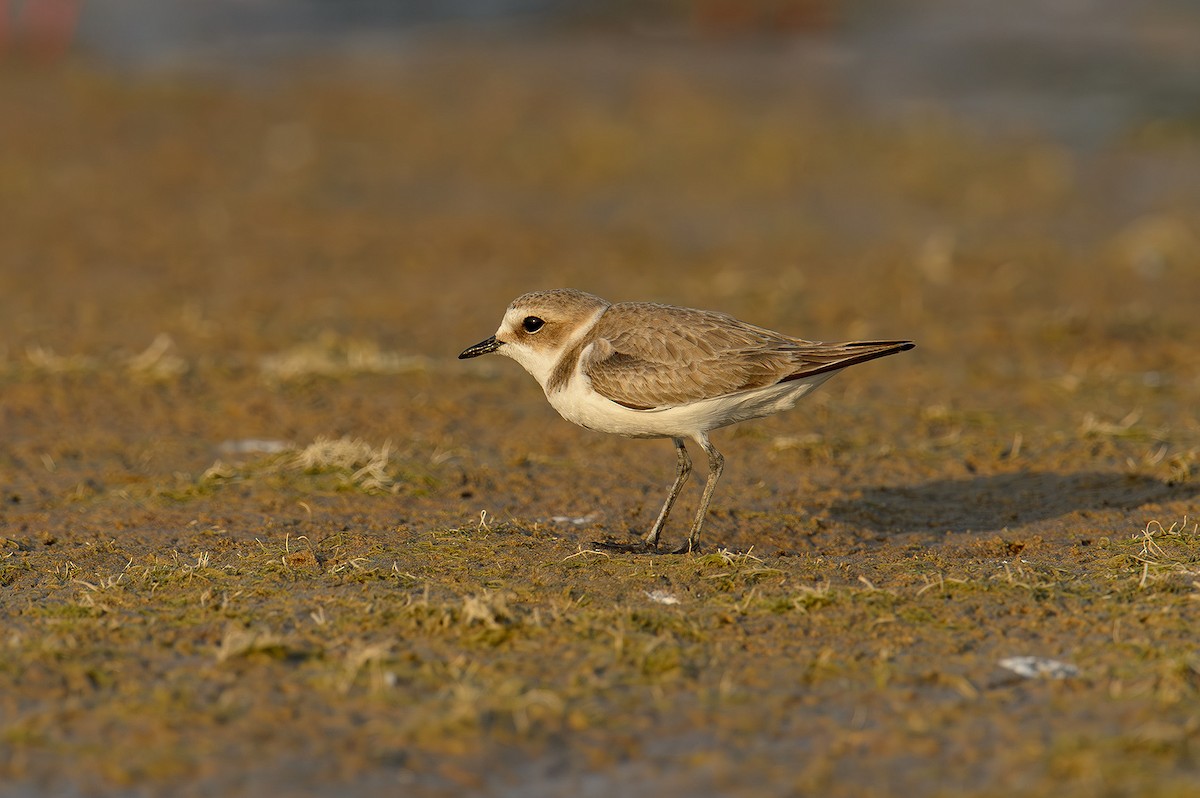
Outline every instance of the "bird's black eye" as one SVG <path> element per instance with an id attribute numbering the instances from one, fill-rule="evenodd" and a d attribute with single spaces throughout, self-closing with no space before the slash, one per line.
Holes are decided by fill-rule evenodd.
<path id="1" fill-rule="evenodd" d="M 543 327 L 544 323 L 543 319 L 535 316 L 527 316 L 522 323 L 523 329 L 528 333 L 536 333 Z"/>

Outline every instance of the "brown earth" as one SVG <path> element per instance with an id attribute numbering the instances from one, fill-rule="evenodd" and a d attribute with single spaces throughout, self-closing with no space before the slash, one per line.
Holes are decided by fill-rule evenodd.
<path id="1" fill-rule="evenodd" d="M 370 794 L 402 790 L 429 795 L 1195 795 L 1200 788 L 1199 516 L 1200 149 L 1194 128 L 1132 124 L 1125 138 L 1082 154 L 1034 136 L 1015 140 L 973 132 L 931 108 L 888 119 L 858 112 L 775 71 L 674 54 L 610 53 L 593 43 L 579 48 L 449 47 L 380 64 L 167 78 L 122 76 L 84 65 L 0 74 L 0 165 L 0 785 L 2 794 Z M 699 555 L 601 555 L 590 541 L 643 533 L 657 511 L 675 467 L 670 443 L 599 436 L 560 421 L 519 366 L 496 357 L 461 363 L 453 355 L 494 331 L 505 304 L 523 291 L 558 286 L 715 309 L 810 339 L 913 337 L 917 350 L 850 370 L 791 412 L 715 434 L 727 464 Z M 1064 678 L 1024 678 L 1000 663 L 1027 654 L 1075 666 Z M 681 540 L 698 494 L 690 485 L 666 537 Z"/>

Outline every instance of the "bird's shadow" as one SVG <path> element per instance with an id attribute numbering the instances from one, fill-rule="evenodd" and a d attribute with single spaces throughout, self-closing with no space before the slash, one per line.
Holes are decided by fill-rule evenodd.
<path id="1" fill-rule="evenodd" d="M 1024 470 L 1017 473 L 938 480 L 914 486 L 868 488 L 855 498 L 836 501 L 828 507 L 827 514 L 832 520 L 883 533 L 988 531 L 1023 525 L 1059 517 L 1076 511 L 1137 508 L 1148 504 L 1191 498 L 1200 492 L 1200 485 L 1166 482 L 1146 476 L 1104 472 L 1081 472 L 1066 474 Z"/>

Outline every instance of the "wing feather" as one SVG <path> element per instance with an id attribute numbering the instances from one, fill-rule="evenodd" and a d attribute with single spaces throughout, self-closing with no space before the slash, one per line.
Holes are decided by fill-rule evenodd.
<path id="1" fill-rule="evenodd" d="M 825 343 L 792 338 L 742 322 L 726 314 L 646 303 L 623 303 L 611 306 L 599 319 L 582 369 L 598 393 L 615 402 L 636 409 L 656 409 L 753 390 L 846 367 L 913 347 L 909 341 L 888 341 Z"/>

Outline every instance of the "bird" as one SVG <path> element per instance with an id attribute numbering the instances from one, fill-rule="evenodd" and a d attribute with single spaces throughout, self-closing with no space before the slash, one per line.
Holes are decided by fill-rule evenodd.
<path id="1" fill-rule="evenodd" d="M 459 353 L 459 360 L 495 353 L 514 359 L 540 384 L 550 405 L 566 420 L 588 429 L 635 438 L 672 438 L 677 456 L 676 475 L 661 510 L 647 534 L 635 543 L 596 542 L 602 548 L 625 552 L 658 552 L 662 530 L 693 466 L 684 439 L 693 440 L 708 457 L 708 477 L 686 542 L 672 553 L 698 552 L 701 532 L 717 482 L 723 473 L 724 458 L 708 438 L 712 430 L 789 409 L 800 399 L 844 368 L 915 348 L 910 340 L 853 341 L 832 343 L 804 340 L 747 323 L 724 313 L 649 302 L 611 302 L 584 291 L 564 288 L 526 293 L 510 303 L 495 334 Z"/>

